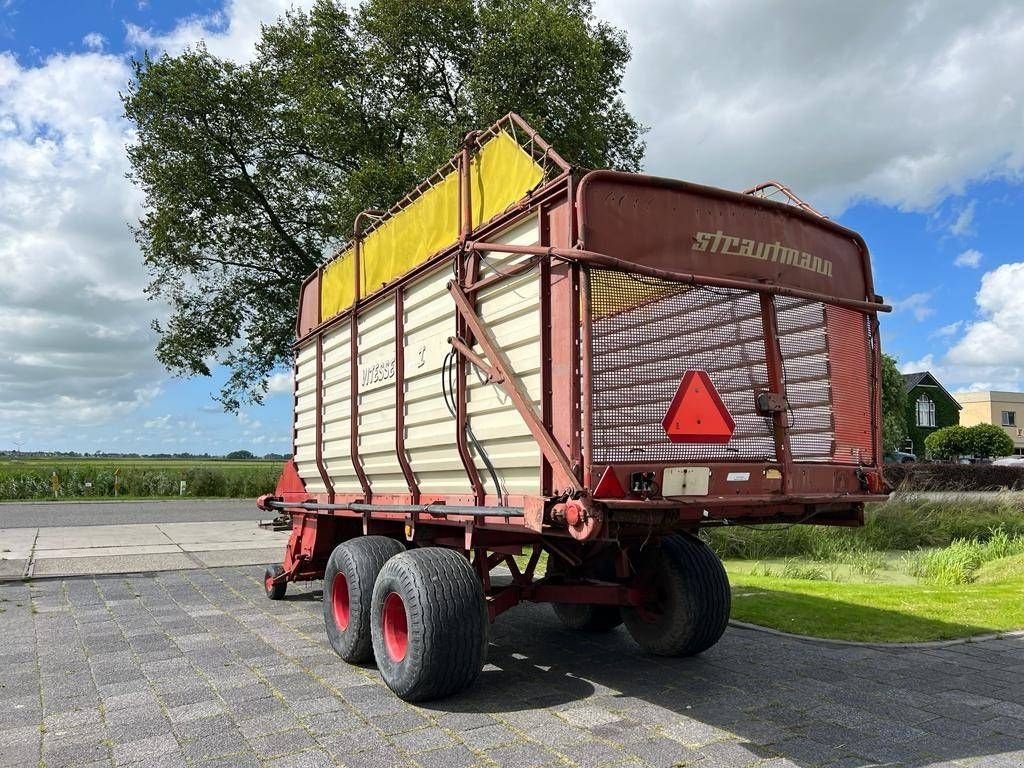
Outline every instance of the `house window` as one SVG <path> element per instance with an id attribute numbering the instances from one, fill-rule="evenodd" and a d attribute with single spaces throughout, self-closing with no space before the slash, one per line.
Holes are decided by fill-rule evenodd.
<path id="1" fill-rule="evenodd" d="M 935 403 L 924 394 L 916 401 L 916 425 L 920 427 L 936 427 L 935 416 Z"/>
<path id="2" fill-rule="evenodd" d="M 1016 427 L 1015 418 L 1016 414 L 1015 411 L 1001 411 L 1001 418 L 1002 426 L 1007 427 Z"/>

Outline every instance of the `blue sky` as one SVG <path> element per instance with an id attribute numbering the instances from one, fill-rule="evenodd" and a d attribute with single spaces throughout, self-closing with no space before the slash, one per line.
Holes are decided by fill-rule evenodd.
<path id="1" fill-rule="evenodd" d="M 883 319 L 883 345 L 908 369 L 931 368 L 950 389 L 1024 388 L 1024 313 L 1015 299 L 1024 278 L 1021 232 L 1024 214 L 1024 9 L 1012 2 L 972 4 L 941 0 L 912 4 L 708 4 L 693 0 L 596 1 L 597 13 L 625 29 L 634 50 L 622 97 L 649 129 L 647 171 L 735 189 L 775 177 L 832 217 L 863 234 L 873 253 L 877 289 L 897 310 Z M 290 385 L 287 374 L 276 377 L 265 405 L 236 415 L 220 413 L 211 397 L 224 372 L 207 381 L 171 379 L 154 360 L 150 321 L 165 311 L 140 295 L 146 278 L 127 226 L 141 211 L 140 195 L 125 180 L 124 144 L 132 139 L 116 96 L 128 78 L 130 58 L 143 50 L 176 52 L 202 38 L 216 55 L 245 60 L 260 28 L 292 3 L 288 0 L 0 0 L 0 328 L 0 449 L 105 451 L 282 452 L 290 449 Z"/>

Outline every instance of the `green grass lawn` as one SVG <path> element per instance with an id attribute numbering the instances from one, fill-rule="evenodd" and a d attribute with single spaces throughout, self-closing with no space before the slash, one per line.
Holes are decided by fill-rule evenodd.
<path id="1" fill-rule="evenodd" d="M 1024 629 L 1024 509 L 995 496 L 991 501 L 955 497 L 938 503 L 907 496 L 869 508 L 864 528 L 806 526 L 715 529 L 702 534 L 725 561 L 733 589 L 733 618 L 803 635 L 868 642 L 910 642 L 949 639 Z"/>
<path id="2" fill-rule="evenodd" d="M 881 642 L 907 642 L 949 639 L 1024 628 L 1024 560 L 992 580 L 979 578 L 974 584 L 948 586 L 899 583 L 813 581 L 751 575 L 727 562 L 733 591 L 732 616 L 736 619 L 794 633 L 847 640 Z M 998 560 L 990 565 L 1002 567 Z"/>

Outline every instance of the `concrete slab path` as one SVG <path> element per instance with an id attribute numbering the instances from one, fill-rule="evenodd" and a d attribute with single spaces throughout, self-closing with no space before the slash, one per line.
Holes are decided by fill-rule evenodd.
<path id="1" fill-rule="evenodd" d="M 172 522 L 204 522 L 218 520 L 255 521 L 273 516 L 257 509 L 253 499 L 186 499 L 128 500 L 0 502 L 0 529 L 24 527 L 28 528 Z"/>
<path id="2" fill-rule="evenodd" d="M 274 532 L 259 528 L 254 521 L 233 521 L 74 526 L 29 528 L 25 527 L 0 529 L 0 578 L 104 574 L 186 569 L 210 566 L 233 566 L 280 562 L 289 532 Z"/>

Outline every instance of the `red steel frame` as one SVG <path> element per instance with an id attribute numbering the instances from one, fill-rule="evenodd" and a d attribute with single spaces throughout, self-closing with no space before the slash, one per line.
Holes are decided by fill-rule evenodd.
<path id="1" fill-rule="evenodd" d="M 787 208 L 786 215 L 811 218 L 857 243 L 867 292 L 863 299 L 831 295 L 797 286 L 678 271 L 629 262 L 609 254 L 587 250 L 588 217 L 586 187 L 604 181 L 653 187 L 697 189 L 708 196 L 734 202 L 736 194 L 672 181 L 606 171 L 590 172 L 577 181 L 567 163 L 517 116 L 511 114 L 487 131 L 468 134 L 458 157 L 427 184 L 454 166 L 460 175 L 460 241 L 378 291 L 362 297 L 358 278 L 354 306 L 334 318 L 323 319 L 318 296 L 315 327 L 303 327 L 305 312 L 297 323 L 301 343 L 316 344 L 316 466 L 327 493 L 310 495 L 290 462 L 274 496 L 260 499 L 261 507 L 289 509 L 295 526 L 286 551 L 284 580 L 321 578 L 327 556 L 337 543 L 354 536 L 376 533 L 473 552 L 473 564 L 484 585 L 492 617 L 522 600 L 639 605 L 648 597 L 637 585 L 601 583 L 579 578 L 563 583 L 534 579 L 536 564 L 544 551 L 571 569 L 614 550 L 620 575 L 626 576 L 628 549 L 656 532 L 695 528 L 738 518 L 749 522 L 802 521 L 842 525 L 860 524 L 864 501 L 874 500 L 883 487 L 878 466 L 880 450 L 880 357 L 877 312 L 889 310 L 872 291 L 866 246 L 856 234 L 825 221 L 807 204 Z M 789 296 L 845 307 L 869 316 L 871 333 L 874 466 L 802 465 L 800 488 L 796 483 L 784 409 L 771 412 L 780 486 L 765 481 L 762 492 L 740 495 L 713 486 L 709 495 L 684 500 L 641 497 L 594 500 L 591 492 L 605 472 L 622 473 L 623 467 L 594 466 L 591 451 L 591 334 L 589 269 L 611 269 L 674 282 L 757 292 L 760 297 L 768 376 L 773 396 L 786 400 L 785 379 L 773 296 Z M 448 286 L 457 311 L 454 334 L 448 341 L 457 353 L 455 440 L 466 474 L 468 492 L 422 495 L 405 449 L 404 400 L 404 290 L 410 282 L 447 261 L 454 261 L 456 278 Z M 396 455 L 409 492 L 375 497 L 359 456 L 358 413 L 359 310 L 389 300 L 394 302 L 396 345 Z M 475 366 L 504 390 L 536 440 L 540 453 L 540 493 L 535 496 L 486 494 L 467 442 L 466 364 Z M 469 168 L 473 149 L 503 125 L 522 132 L 557 172 L 522 202 L 473 231 Z M 538 411 L 490 330 L 475 311 L 475 295 L 492 284 L 535 268 L 541 290 L 542 406 Z M 323 460 L 323 333 L 344 321 L 350 324 L 350 455 L 362 494 L 336 493 Z M 492 243 L 487 238 L 526 216 L 539 216 L 540 245 L 526 246 Z M 369 210 L 357 216 L 353 233 L 353 256 L 358 276 L 361 239 L 388 215 Z M 527 258 L 481 280 L 480 257 L 484 251 L 523 255 Z M 490 570 L 503 563 L 513 575 L 511 584 L 497 590 L 491 585 Z M 716 462 L 724 471 L 764 472 L 765 462 Z M 521 571 L 513 557 L 530 547 L 530 563 Z M 399 211 L 427 187 L 423 184 L 388 212 Z M 664 466 L 634 463 L 625 470 L 659 472 Z M 777 213 L 785 205 L 758 200 L 755 205 Z M 303 283 L 302 296 L 314 281 L 318 284 L 322 269 Z M 516 517 L 502 512 L 505 504 L 523 511 Z"/>

